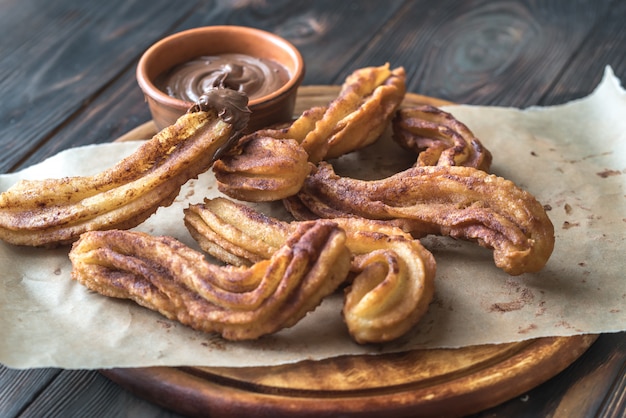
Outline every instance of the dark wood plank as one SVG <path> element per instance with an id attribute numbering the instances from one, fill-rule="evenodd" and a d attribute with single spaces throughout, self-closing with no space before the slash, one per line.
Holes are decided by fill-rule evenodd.
<path id="1" fill-rule="evenodd" d="M 0 164 L 0 173 L 12 169 L 36 144 L 49 138 L 69 120 L 95 93 L 104 88 L 125 68 L 135 61 L 141 52 L 187 13 L 194 4 L 180 0 L 113 0 L 105 2 L 87 2 L 68 0 L 50 2 L 38 0 L 3 0 L 0 22 L 3 40 L 0 66 L 4 73 L 0 75 L 0 129 L 0 152 L 5 156 Z"/>
<path id="2" fill-rule="evenodd" d="M 9 417 L 18 416 L 21 411 L 49 384 L 60 371 L 56 369 L 44 369 L 24 370 L 10 369 L 0 364 L 0 417 Z"/>
<path id="3" fill-rule="evenodd" d="M 29 166 L 55 154 L 66 148 L 90 144 L 109 142 L 151 119 L 148 107 L 144 100 L 143 95 L 135 80 L 134 67 L 123 72 L 106 90 L 99 93 L 87 107 L 79 112 L 76 116 L 55 133 L 52 139 L 43 144 L 19 163 L 21 167 Z"/>
<path id="4" fill-rule="evenodd" d="M 536 104 L 550 87 L 552 82 L 569 62 L 587 36 L 609 9 L 610 1 L 582 2 L 560 1 L 542 2 L 518 1 L 496 2 L 481 0 L 464 1 L 442 0 L 436 8 L 429 7 L 429 1 L 407 2 L 380 36 L 368 47 L 368 51 L 351 62 L 351 66 L 357 67 L 389 61 L 395 66 L 403 65 L 407 71 L 409 91 L 461 103 L 521 106 Z"/>
<path id="5" fill-rule="evenodd" d="M 121 388 L 95 371 L 66 370 L 61 372 L 37 398 L 22 412 L 21 417 L 84 417 L 97 418 L 129 416 L 135 417 L 176 418 L 181 416 L 164 410 L 155 405 L 138 398 Z"/>
<path id="6" fill-rule="evenodd" d="M 270 31 L 284 37 L 298 47 L 304 58 L 307 68 L 304 84 L 331 84 L 336 82 L 338 74 L 356 55 L 367 49 L 370 42 L 380 28 L 387 24 L 388 19 L 396 13 L 403 4 L 404 0 L 347 2 L 332 0 L 318 0 L 313 2 L 306 0 L 284 0 L 268 2 L 260 2 L 252 0 L 242 1 L 236 3 L 226 0 L 203 3 L 193 14 L 176 28 L 177 31 L 199 26 L 221 24 L 243 25 Z"/>
<path id="7" fill-rule="evenodd" d="M 563 74 L 540 102 L 543 105 L 559 104 L 585 96 L 598 85 L 601 80 L 606 66 L 610 65 L 617 77 L 622 81 L 622 85 L 626 85 L 626 23 L 626 1 L 614 0 L 604 15 L 599 18 L 592 31 L 575 53 L 571 61 L 565 66 Z"/>
<path id="8" fill-rule="evenodd" d="M 404 0 L 370 1 L 304 0 L 276 0 L 260 2 L 254 0 L 240 1 L 235 5 L 230 0 L 207 3 L 182 24 L 180 29 L 213 24 L 233 24 L 253 27 L 276 33 L 293 43 L 302 53 L 307 69 L 303 84 L 330 84 L 336 82 L 339 71 L 344 67 L 357 55 L 367 49 L 370 42 L 383 25 L 387 24 L 388 19 L 395 14 L 402 5 Z"/>
<path id="9" fill-rule="evenodd" d="M 244 24 L 274 31 L 293 41 L 302 51 L 308 66 L 306 84 L 336 84 L 354 68 L 388 61 L 409 69 L 411 91 L 467 103 L 517 105 L 558 103 L 584 95 L 598 82 L 605 65 L 611 64 L 620 78 L 626 80 L 624 40 L 626 4 L 618 0 L 591 2 L 473 1 L 463 2 L 439 1 L 349 2 L 333 1 L 255 2 L 201 2 L 196 10 L 193 2 L 140 0 L 101 2 L 22 0 L 0 0 L 0 80 L 0 153 L 5 156 L 0 173 L 20 162 L 27 165 L 75 144 L 106 142 L 149 118 L 134 79 L 134 64 L 143 50 L 156 39 L 174 31 L 202 24 Z M 130 394 L 93 371 L 10 370 L 0 366 L 0 416 L 67 416 L 74 412 L 84 416 L 173 416 Z M 522 397 L 513 400 L 478 416 L 567 416 L 572 411 L 594 416 L 624 416 L 624 398 L 614 394 L 624 392 L 625 334 L 603 335 L 585 356 L 560 375 Z M 28 157 L 28 149 L 39 140 L 48 140 L 42 150 Z M 21 413 L 25 406 L 36 397 L 34 404 Z"/>
<path id="10" fill-rule="evenodd" d="M 336 82 L 337 74 L 347 65 L 346 61 L 363 49 L 374 34 L 402 3 L 397 1 L 387 3 L 373 1 L 357 3 L 330 1 L 278 1 L 267 4 L 253 1 L 235 4 L 226 0 L 201 5 L 183 21 L 165 35 L 192 27 L 221 24 L 246 25 L 277 33 L 297 45 L 303 55 L 307 68 L 304 84 L 330 84 Z M 136 61 L 134 62 L 103 90 L 95 93 L 88 104 L 57 130 L 52 138 L 20 162 L 20 167 L 28 166 L 69 147 L 110 141 L 149 119 L 149 112 L 135 78 Z M 360 28 L 349 32 L 342 29 L 343 25 Z"/>

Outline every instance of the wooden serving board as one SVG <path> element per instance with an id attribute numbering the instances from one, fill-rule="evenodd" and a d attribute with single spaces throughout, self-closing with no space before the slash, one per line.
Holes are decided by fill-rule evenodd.
<path id="1" fill-rule="evenodd" d="M 596 339 L 595 334 L 569 337 L 552 337 L 505 344 L 475 346 L 457 349 L 412 350 L 395 354 L 343 356 L 317 361 L 307 361 L 277 366 L 255 367 L 160 367 L 101 370 L 102 374 L 133 393 L 154 403 L 186 416 L 235 417 L 374 417 L 381 416 L 398 418 L 405 417 L 460 416 L 478 412 L 520 395 L 558 374 L 585 352 Z M 300 88 L 294 114 L 299 114 L 307 108 L 327 103 L 336 97 L 339 86 L 307 86 Z M 122 141 L 150 138 L 155 132 L 154 124 L 148 122 L 118 139 Z M 441 100 L 408 93 L 404 105 L 424 103 L 440 106 L 450 103 Z"/>

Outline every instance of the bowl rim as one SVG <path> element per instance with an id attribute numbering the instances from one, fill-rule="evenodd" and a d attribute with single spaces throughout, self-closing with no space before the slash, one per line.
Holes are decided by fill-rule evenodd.
<path id="1" fill-rule="evenodd" d="M 252 27 L 233 25 L 214 25 L 196 27 L 171 34 L 159 40 L 146 49 L 140 58 L 136 70 L 137 81 L 143 93 L 155 101 L 167 106 L 186 110 L 192 103 L 171 96 L 156 87 L 152 80 L 148 76 L 146 67 L 153 55 L 166 44 L 191 35 L 208 34 L 219 32 L 225 32 L 229 33 L 236 32 L 255 37 L 263 37 L 284 50 L 292 58 L 294 65 L 294 72 L 289 71 L 290 76 L 287 82 L 278 89 L 264 96 L 249 101 L 248 106 L 265 105 L 269 102 L 273 102 L 290 92 L 293 88 L 297 88 L 304 78 L 305 70 L 303 57 L 298 49 L 290 42 L 284 38 L 271 32 Z"/>

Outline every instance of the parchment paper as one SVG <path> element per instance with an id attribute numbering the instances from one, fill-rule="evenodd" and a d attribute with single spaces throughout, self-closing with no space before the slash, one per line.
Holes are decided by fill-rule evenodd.
<path id="1" fill-rule="evenodd" d="M 545 206 L 556 230 L 556 248 L 549 262 L 540 273 L 511 277 L 494 267 L 491 251 L 472 244 L 441 237 L 428 237 L 422 241 L 437 259 L 436 297 L 427 314 L 412 332 L 391 345 L 360 346 L 351 341 L 340 316 L 342 298 L 337 295 L 330 297 L 315 311 L 292 328 L 254 342 L 232 343 L 213 335 L 196 332 L 127 301 L 110 299 L 88 291 L 70 278 L 71 266 L 67 256 L 68 248 L 51 250 L 16 247 L 0 242 L 0 362 L 14 368 L 50 367 L 77 368 L 137 367 L 160 365 L 250 366 L 269 365 L 348 354 L 378 353 L 412 348 L 457 347 L 479 344 L 509 342 L 538 337 L 626 331 L 626 283 L 623 271 L 626 233 L 626 94 L 608 67 L 602 82 L 590 96 L 559 106 L 525 109 L 470 106 L 456 106 L 445 108 L 470 127 L 494 155 L 493 172 L 532 192 Z M 0 176 L 0 191 L 4 191 L 21 178 L 31 179 L 97 173 L 135 150 L 138 142 L 87 146 L 66 151 L 21 172 Z M 182 222 L 182 208 L 218 194 L 211 171 L 185 185 L 175 204 L 158 212 L 137 228 L 158 235 L 170 235 L 197 249 Z M 335 162 L 338 173 L 369 179 L 391 174 L 415 161 L 391 142 L 387 136 L 375 146 Z M 260 209 L 273 216 L 286 216 L 280 205 L 259 205 Z"/>

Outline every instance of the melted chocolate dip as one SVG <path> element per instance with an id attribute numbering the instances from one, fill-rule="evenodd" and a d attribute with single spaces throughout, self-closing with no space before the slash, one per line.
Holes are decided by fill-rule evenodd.
<path id="1" fill-rule="evenodd" d="M 286 83 L 289 77 L 287 69 L 278 63 L 271 60 L 253 57 L 248 55 L 231 53 L 212 56 L 202 56 L 177 66 L 158 77 L 155 83 L 158 88 L 173 97 L 192 103 L 196 103 L 202 95 L 210 90 L 218 87 L 231 89 L 246 94 L 250 100 L 267 95 L 276 90 Z"/>

